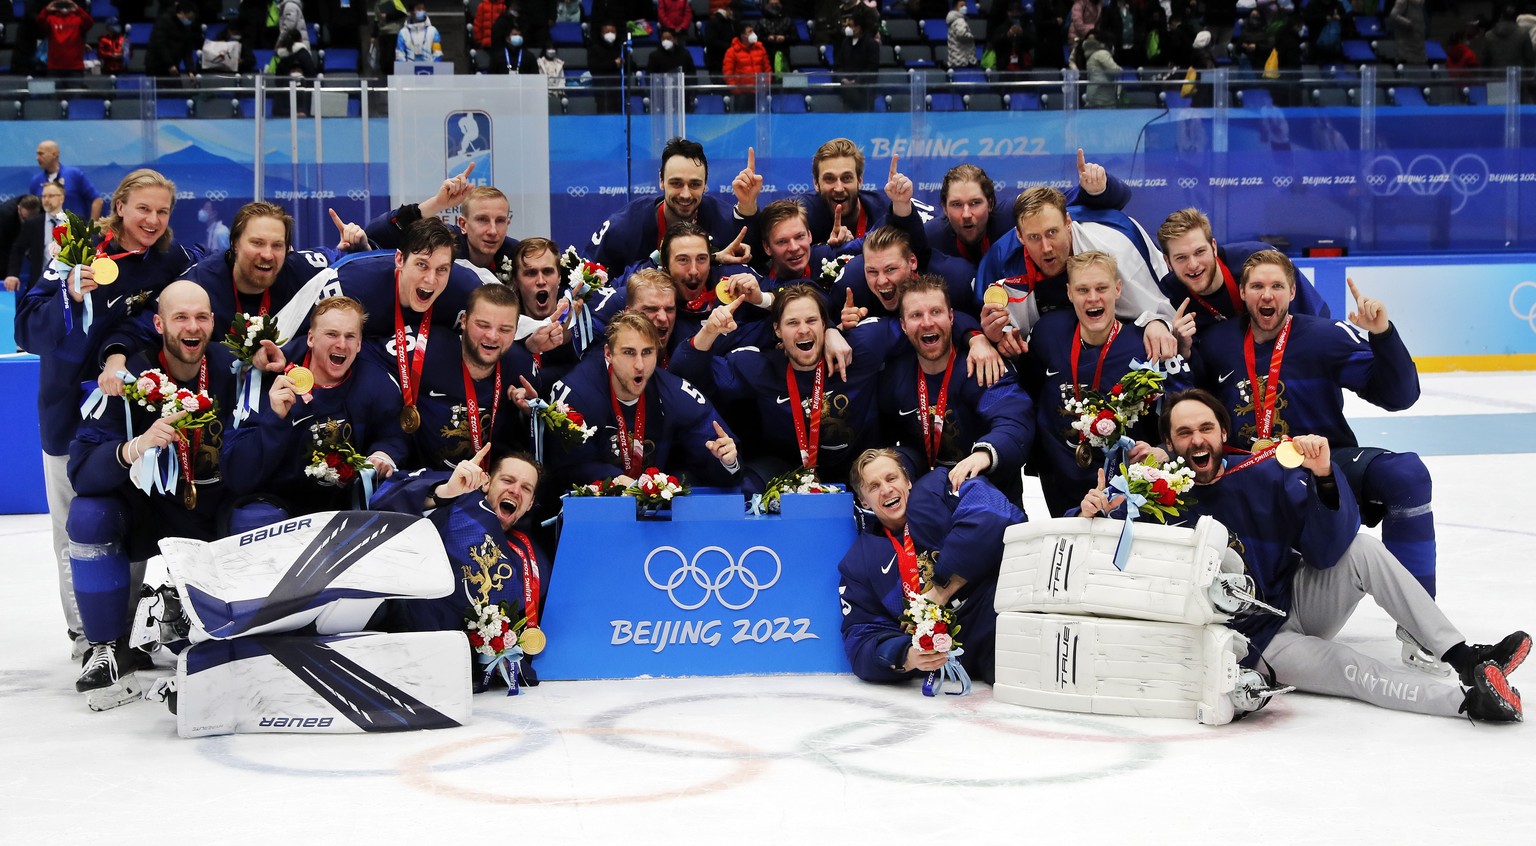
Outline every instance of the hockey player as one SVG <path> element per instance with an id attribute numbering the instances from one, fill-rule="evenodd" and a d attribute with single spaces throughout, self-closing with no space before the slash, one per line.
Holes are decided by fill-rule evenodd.
<path id="1" fill-rule="evenodd" d="M 1342 390 L 1348 389 L 1391 412 L 1408 408 L 1418 399 L 1420 391 L 1416 366 L 1380 300 L 1365 297 L 1348 283 L 1357 304 L 1349 323 L 1290 312 L 1298 287 L 1294 267 L 1282 253 L 1271 250 L 1254 253 L 1244 264 L 1240 278 L 1247 319 L 1222 322 L 1203 335 L 1194 364 L 1194 383 L 1214 393 L 1233 417 L 1229 445 L 1261 450 L 1293 431 L 1325 436 L 1349 481 L 1367 525 L 1381 524 L 1383 543 L 1433 597 L 1435 590 L 1436 547 L 1429 472 L 1418 455 L 1360 446 L 1344 415 Z M 1403 632 L 1404 659 L 1426 671 L 1444 673 L 1430 655 L 1420 653 Z"/>
<path id="2" fill-rule="evenodd" d="M 1261 660 L 1274 670 L 1275 681 L 1305 691 L 1349 697 L 1398 710 L 1447 716 L 1463 713 L 1476 720 L 1517 721 L 1522 717 L 1520 698 L 1506 678 L 1529 654 L 1530 637 L 1519 631 L 1490 646 L 1468 644 L 1419 584 L 1410 577 L 1379 541 L 1360 532 L 1359 512 L 1325 436 L 1298 435 L 1290 442 L 1301 462 L 1295 470 L 1282 466 L 1270 448 L 1250 455 L 1229 448 L 1231 423 L 1224 402 L 1201 390 L 1170 394 L 1160 428 L 1165 443 L 1195 471 L 1196 489 L 1182 518 L 1191 526 L 1200 515 L 1214 516 L 1239 538 L 1247 567 L 1265 601 L 1287 612 L 1284 618 L 1271 615 L 1240 616 L 1230 623 L 1250 639 L 1251 649 L 1243 664 L 1253 668 Z M 1431 651 L 1453 667 L 1466 690 L 1431 682 L 1360 653 L 1333 640 L 1361 599 L 1368 595 Z M 1102 491 L 1093 491 L 1083 502 L 1083 516 L 1092 516 L 1108 506 Z"/>
<path id="3" fill-rule="evenodd" d="M 904 631 L 899 621 L 908 604 L 907 591 L 924 595 L 937 603 L 955 607 L 963 653 L 961 663 L 971 676 L 989 681 L 993 678 L 996 617 L 993 605 L 1003 548 L 1003 532 L 1009 525 L 1025 522 L 1026 516 L 985 478 L 965 479 L 957 490 L 946 472 L 927 472 L 914 486 L 900 457 L 891 450 L 866 450 L 854 462 L 850 483 L 860 503 L 876 517 L 858 536 L 839 564 L 843 644 L 855 674 L 865 681 L 894 682 L 937 671 L 948 659 L 944 653 L 913 648 L 911 633 Z"/>
<path id="4" fill-rule="evenodd" d="M 512 216 L 509 200 L 503 192 L 493 186 L 472 184 L 468 179 L 474 168 L 471 164 L 465 172 L 446 180 L 433 197 L 418 204 L 405 204 L 371 221 L 366 230 L 368 238 L 380 249 L 397 249 L 401 244 L 405 231 L 418 220 L 436 217 L 442 212 L 457 206 L 454 259 L 464 261 L 485 272 L 502 284 L 512 284 L 515 274 L 514 255 L 520 242 L 506 235 Z"/>
<path id="5" fill-rule="evenodd" d="M 894 354 L 881 377 L 879 403 L 885 443 L 900 444 L 920 473 L 938 467 L 949 468 L 951 486 L 958 488 L 964 480 L 984 474 L 1015 503 L 1022 497 L 1021 468 L 1031 448 L 1034 435 L 1034 419 L 1028 396 L 1020 389 L 1010 367 L 1002 378 L 984 388 L 965 376 L 968 353 L 953 341 L 953 313 L 948 304 L 944 280 L 931 276 L 919 276 L 907 282 L 899 292 L 901 327 L 912 349 Z"/>
<path id="6" fill-rule="evenodd" d="M 846 250 L 815 242 L 808 226 L 805 207 L 795 200 L 777 200 L 764 207 L 760 219 L 766 276 L 770 287 L 780 287 L 798 281 L 810 281 L 824 292 L 829 290 L 839 274 L 837 257 L 858 249 L 859 244 L 851 244 Z"/>
<path id="7" fill-rule="evenodd" d="M 824 143 L 818 148 L 811 161 L 815 194 L 803 194 L 796 198 L 807 209 L 807 223 L 813 243 L 840 248 L 884 224 L 889 213 L 889 204 L 874 192 L 861 190 L 865 161 L 863 153 L 854 142 L 846 138 L 835 138 Z"/>
<path id="8" fill-rule="evenodd" d="M 933 274 L 946 280 L 950 301 L 955 309 L 971 315 L 976 314 L 971 272 L 955 273 L 953 257 L 933 253 L 926 269 L 914 251 L 908 232 L 888 224 L 871 231 L 862 242 L 862 251 L 849 262 L 839 278 L 831 287 L 827 299 L 835 307 L 841 309 L 839 329 L 847 330 L 868 316 L 898 318 L 897 291 L 903 282 L 921 272 Z"/>
<path id="9" fill-rule="evenodd" d="M 1159 288 L 1171 303 L 1180 303 L 1186 298 L 1191 300 L 1198 330 L 1204 331 L 1218 322 L 1244 315 L 1245 308 L 1232 267 L 1241 268 L 1253 253 L 1274 248 L 1264 242 L 1239 242 L 1219 246 L 1213 236 L 1208 218 L 1197 209 L 1187 208 L 1170 214 L 1158 229 L 1157 237 L 1170 269 L 1159 281 Z M 1330 317 L 1330 309 L 1309 281 L 1297 286 L 1297 296 L 1293 306 L 1294 313 Z"/>
<path id="10" fill-rule="evenodd" d="M 176 195 L 175 184 L 154 170 L 139 169 L 127 174 L 112 195 L 112 212 L 103 225 L 107 240 L 96 247 L 98 257 L 110 259 L 118 276 L 110 286 L 99 285 L 89 263 L 66 276 L 48 268 L 22 299 L 15 319 L 18 344 L 39 357 L 38 420 L 55 553 L 58 561 L 60 599 L 77 657 L 85 649 L 70 583 L 66 522 L 73 491 L 68 479 L 67 454 L 80 422 L 78 384 L 100 376 L 102 343 L 124 321 L 141 309 L 169 282 L 179 277 L 194 259 L 191 253 L 174 240 L 168 222 Z M 88 301 L 92 319 L 86 320 Z"/>
<path id="11" fill-rule="evenodd" d="M 545 381 L 552 381 L 570 370 L 581 358 L 586 350 L 577 348 L 577 338 L 566 326 L 569 310 L 574 305 L 560 295 L 563 285 L 559 248 L 553 241 L 543 238 L 529 238 L 522 241 L 514 253 L 515 285 L 521 300 L 522 316 L 519 338 L 533 358 Z"/>
<path id="12" fill-rule="evenodd" d="M 606 221 L 585 249 L 585 256 L 616 272 L 642 259 L 658 248 L 671 225 L 685 221 L 695 223 L 708 232 L 715 244 L 727 244 L 737 236 L 744 225 L 749 229 L 748 244 L 756 241 L 757 201 L 763 179 L 755 172 L 755 152 L 749 149 L 746 167 L 731 183 L 737 201 L 734 209 L 727 209 L 708 192 L 708 163 L 702 144 L 682 138 L 672 138 L 662 149 L 660 174 L 661 202 L 650 196 L 637 199 Z"/>
<path id="13" fill-rule="evenodd" d="M 660 345 L 655 326 L 643 316 L 627 310 L 615 316 L 606 329 L 604 356 L 591 355 L 550 389 L 550 402 L 566 402 L 583 416 L 588 426 L 596 427 L 596 434 L 579 444 L 567 445 L 554 438 L 549 466 L 555 469 L 557 489 L 607 478 L 628 485 L 651 466 L 687 478 L 693 484 L 737 487 L 741 475 L 735 438 L 721 426 L 719 414 L 697 388 L 673 374 L 656 370 Z"/>
<path id="14" fill-rule="evenodd" d="M 1006 235 L 1014 225 L 1008 214 L 998 208 L 994 183 L 984 170 L 973 164 L 961 164 L 947 171 L 941 184 L 940 193 L 943 216 L 927 222 L 925 230 L 929 245 L 934 251 L 962 259 L 971 266 L 973 273 L 992 245 Z"/>
<path id="15" fill-rule="evenodd" d="M 207 294 L 193 282 L 177 281 L 162 290 L 153 325 L 162 333 L 162 346 L 156 353 L 137 353 L 127 363 L 128 372 L 139 376 L 153 369 L 170 377 L 171 385 L 211 396 L 220 418 L 194 429 L 181 430 L 175 425 L 187 412 L 165 415 L 138 402 L 109 401 L 99 418 L 86 419 L 70 449 L 69 472 L 77 495 L 71 504 L 68 524 L 75 589 L 85 636 L 92 646 L 75 688 L 88 695 L 92 710 L 104 710 L 125 703 L 140 691 L 132 671 L 149 666 L 147 656 L 127 644 L 129 613 L 137 599 L 145 560 L 155 553 L 157 540 L 168 535 L 211 541 L 220 536 L 219 524 L 227 499 L 220 466 L 220 448 L 235 394 L 229 353 L 211 342 L 215 324 Z M 142 466 L 157 473 L 174 466 L 175 490 L 144 489 L 132 479 Z"/>

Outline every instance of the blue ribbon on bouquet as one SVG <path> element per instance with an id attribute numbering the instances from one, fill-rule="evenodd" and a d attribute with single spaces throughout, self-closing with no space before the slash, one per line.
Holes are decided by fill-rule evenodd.
<path id="1" fill-rule="evenodd" d="M 530 428 L 530 433 L 533 453 L 536 460 L 542 465 L 544 461 L 544 437 L 546 425 L 539 411 L 549 407 L 548 402 L 538 397 L 533 397 L 528 400 L 531 413 Z"/>
<path id="2" fill-rule="evenodd" d="M 482 667 L 481 686 L 488 686 L 491 680 L 499 674 L 507 684 L 507 696 L 514 696 L 520 693 L 521 675 L 519 663 L 524 654 L 520 646 L 512 646 L 495 657 L 476 652 L 476 660 Z"/>
<path id="3" fill-rule="evenodd" d="M 1124 475 L 1117 473 L 1108 484 L 1110 491 L 1121 493 L 1125 498 L 1126 513 L 1122 525 L 1122 530 L 1113 557 L 1113 562 L 1118 570 L 1124 571 L 1133 542 L 1133 524 L 1139 516 L 1139 510 L 1147 501 L 1145 496 L 1130 492 L 1128 479 Z"/>
<path id="4" fill-rule="evenodd" d="M 102 391 L 99 386 L 99 381 L 81 382 L 80 387 L 82 391 L 90 390 L 88 397 L 82 404 L 80 410 L 82 419 L 97 419 L 104 412 L 109 399 Z M 126 384 L 136 381 L 136 377 L 132 374 L 125 370 L 120 370 L 114 375 Z M 131 416 L 131 403 L 125 394 L 124 399 L 128 411 Z M 130 419 L 129 440 L 133 437 Z"/>
<path id="5" fill-rule="evenodd" d="M 231 372 L 235 376 L 237 403 L 231 414 L 231 429 L 238 429 L 242 423 L 259 409 L 261 378 L 256 374 L 254 366 L 247 362 L 237 360 L 231 363 Z"/>
<path id="6" fill-rule="evenodd" d="M 565 326 L 572 331 L 578 353 L 584 350 L 592 343 L 594 336 L 594 326 L 590 311 L 585 302 L 596 288 L 583 279 L 579 279 L 572 283 L 570 294 L 570 309 L 564 322 Z"/>
<path id="7" fill-rule="evenodd" d="M 59 274 L 63 279 L 67 287 L 61 286 L 61 294 L 63 301 L 65 332 L 67 335 L 74 330 L 72 299 L 69 292 L 81 293 L 80 265 L 73 266 L 53 258 L 50 262 L 50 269 Z M 92 326 L 94 317 L 93 300 L 88 294 L 83 296 L 84 313 L 82 321 L 82 332 L 88 334 Z"/>
<path id="8" fill-rule="evenodd" d="M 937 670 L 928 674 L 923 685 L 923 695 L 931 697 L 942 691 L 946 682 L 958 683 L 960 690 L 950 691 L 945 695 L 965 696 L 972 692 L 972 681 L 958 659 L 965 652 L 960 647 L 949 651 L 946 662 Z"/>
<path id="9" fill-rule="evenodd" d="M 175 452 L 156 446 L 147 449 L 134 464 L 134 469 L 131 473 L 134 485 L 148 495 L 162 493 L 168 496 L 174 496 L 177 490 L 180 477 L 180 465 Z"/>

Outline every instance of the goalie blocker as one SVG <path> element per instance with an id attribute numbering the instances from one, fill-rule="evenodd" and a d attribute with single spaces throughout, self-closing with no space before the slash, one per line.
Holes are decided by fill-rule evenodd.
<path id="1" fill-rule="evenodd" d="M 1194 625 L 1047 614 L 1007 612 L 998 616 L 994 697 L 1000 702 L 1080 713 L 1194 719 L 1208 725 L 1225 725 L 1241 714 L 1262 707 L 1269 697 L 1290 689 L 1272 689 L 1258 672 L 1240 667 L 1238 662 L 1247 652 L 1247 639 L 1223 625 Z"/>
<path id="2" fill-rule="evenodd" d="M 1224 622 L 1250 606 L 1278 613 L 1255 598 L 1253 584 L 1238 553 L 1228 547 L 1228 529 L 1211 517 L 1201 517 L 1193 528 L 1136 523 L 1132 548 L 1123 572 L 1114 565 L 1114 554 L 1122 536 L 1123 520 L 1066 517 L 1013 525 L 1004 533 L 1004 549 L 995 601 L 997 612 L 1044 612 L 1115 617 L 1196 625 Z"/>

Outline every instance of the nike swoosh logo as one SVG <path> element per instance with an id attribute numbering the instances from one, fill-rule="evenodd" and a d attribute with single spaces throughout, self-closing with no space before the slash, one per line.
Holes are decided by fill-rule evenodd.
<path id="1" fill-rule="evenodd" d="M 899 416 L 908 416 L 913 415 L 917 413 L 918 409 L 914 408 L 909 410 L 903 410 L 899 411 Z"/>
<path id="2" fill-rule="evenodd" d="M 1356 453 L 1356 455 L 1352 458 L 1351 463 L 1357 463 L 1363 454 L 1364 453 Z"/>
<path id="3" fill-rule="evenodd" d="M 1221 376 L 1218 380 L 1219 383 L 1223 383 L 1229 379 L 1236 371 L 1228 371 L 1227 373 Z"/>
<path id="4" fill-rule="evenodd" d="M 430 397 L 446 397 L 446 394 L 442 392 L 432 391 L 429 390 L 428 395 Z"/>
<path id="5" fill-rule="evenodd" d="M 1055 371 L 1048 369 L 1045 372 L 1046 377 L 1053 377 L 1059 374 L 1062 371 Z"/>
<path id="6" fill-rule="evenodd" d="M 790 401 L 790 398 L 786 397 L 779 397 L 775 400 L 779 404 L 784 404 Z"/>
<path id="7" fill-rule="evenodd" d="M 107 308 L 113 308 L 117 303 L 123 299 L 123 295 L 117 296 L 119 297 L 112 298 L 107 301 Z"/>
<path id="8" fill-rule="evenodd" d="M 305 421 L 313 419 L 314 415 L 310 415 L 304 417 L 298 418 L 291 421 L 291 425 L 297 426 L 299 424 Z"/>
<path id="9" fill-rule="evenodd" d="M 894 555 L 881 569 L 882 574 L 889 573 L 895 561 Z"/>

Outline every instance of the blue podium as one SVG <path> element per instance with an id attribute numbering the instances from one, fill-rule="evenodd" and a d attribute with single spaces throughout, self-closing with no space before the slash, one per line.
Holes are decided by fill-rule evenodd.
<path id="1" fill-rule="evenodd" d="M 741 494 L 695 494 L 675 500 L 670 518 L 637 517 L 633 498 L 566 498 L 563 526 L 542 622 L 549 644 L 535 665 L 541 679 L 571 679 L 851 672 L 841 644 L 837 564 L 855 536 L 851 494 L 785 495 L 780 515 L 746 516 Z"/>

